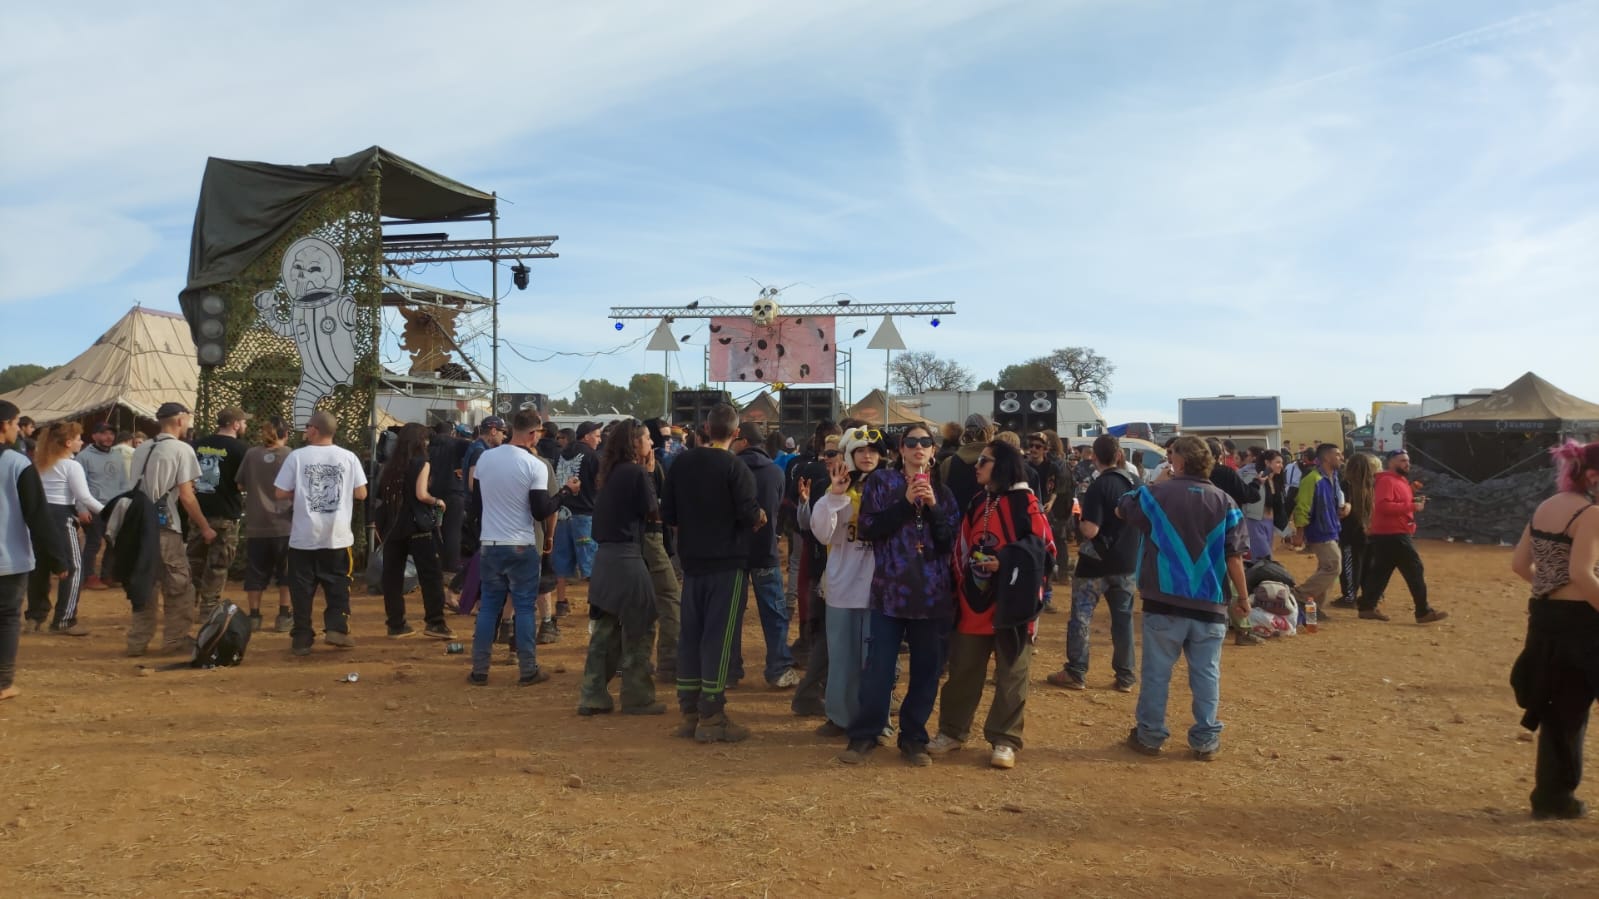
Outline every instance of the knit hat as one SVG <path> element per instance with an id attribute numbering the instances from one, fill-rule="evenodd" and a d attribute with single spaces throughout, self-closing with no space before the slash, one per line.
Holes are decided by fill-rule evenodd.
<path id="1" fill-rule="evenodd" d="M 839 442 L 839 449 L 842 453 L 848 471 L 857 471 L 853 451 L 865 447 L 870 447 L 876 450 L 880 455 L 886 451 L 879 432 L 869 432 L 878 434 L 878 440 L 868 440 L 868 430 L 864 428 L 853 428 L 845 431 Z"/>

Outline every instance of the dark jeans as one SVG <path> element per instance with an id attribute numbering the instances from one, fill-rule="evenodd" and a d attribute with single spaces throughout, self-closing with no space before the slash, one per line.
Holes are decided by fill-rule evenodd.
<path id="1" fill-rule="evenodd" d="M 1365 533 L 1346 526 L 1341 532 L 1339 540 L 1342 554 L 1342 567 L 1340 575 L 1341 596 L 1345 601 L 1356 602 L 1366 582 L 1366 570 L 1369 563 L 1369 539 Z"/>
<path id="2" fill-rule="evenodd" d="M 1366 580 L 1360 602 L 1360 609 L 1375 609 L 1381 600 L 1396 567 L 1407 584 L 1413 599 L 1417 619 L 1430 612 L 1423 565 L 1409 534 L 1394 535 L 1372 535 L 1367 538 Z"/>
<path id="3" fill-rule="evenodd" d="M 529 677 L 539 672 L 536 647 L 536 604 L 540 574 L 541 557 L 536 547 L 524 545 L 489 545 L 478 550 L 481 581 L 480 597 L 474 629 L 471 669 L 474 674 L 488 675 L 497 628 L 508 596 L 511 601 L 519 675 Z"/>
<path id="4" fill-rule="evenodd" d="M 1581 781 L 1584 743 L 1590 711 L 1599 693 L 1599 612 L 1583 601 L 1535 600 L 1530 604 L 1529 643 L 1535 631 L 1551 643 L 1546 674 L 1550 693 L 1548 703 L 1538 710 L 1539 716 L 1535 788 L 1530 797 L 1534 812 L 1559 813 L 1576 804 L 1575 792 Z"/>
<path id="5" fill-rule="evenodd" d="M 13 686 L 21 625 L 21 613 L 28 580 L 28 572 L 0 576 L 0 690 Z"/>
<path id="6" fill-rule="evenodd" d="M 677 688 L 680 709 L 685 714 L 697 712 L 702 718 L 721 714 L 725 707 L 725 692 L 732 658 L 733 638 L 739 617 L 734 613 L 735 600 L 743 596 L 745 575 L 743 571 L 723 571 L 701 574 L 686 574 L 684 582 L 681 611 Z"/>
<path id="7" fill-rule="evenodd" d="M 942 645 L 948 623 L 937 619 L 907 619 L 891 617 L 873 609 L 869 629 L 866 666 L 860 692 L 860 712 L 848 729 L 849 741 L 875 741 L 888 725 L 899 647 L 902 641 L 909 645 L 909 675 L 906 695 L 901 705 L 898 742 L 902 748 L 924 746 L 930 741 L 926 726 L 937 696 L 939 675 L 942 664 Z"/>
<path id="8" fill-rule="evenodd" d="M 752 569 L 747 572 L 747 584 L 753 588 L 758 613 L 766 646 L 765 663 L 763 675 L 768 684 L 774 684 L 795 663 L 788 641 L 790 619 L 783 595 L 782 569 L 774 568 Z M 743 618 L 748 605 L 748 589 L 740 594 L 738 609 L 738 621 L 734 635 L 734 656 L 731 681 L 737 684 L 744 676 L 742 649 Z"/>
<path id="9" fill-rule="evenodd" d="M 414 560 L 423 603 L 424 619 L 427 626 L 445 628 L 443 581 L 434 533 L 416 534 L 408 539 L 392 539 L 383 544 L 383 563 L 381 576 L 387 627 L 392 631 L 401 629 L 407 625 L 404 588 L 406 556 Z"/>
<path id="10" fill-rule="evenodd" d="M 50 617 L 53 626 L 65 625 L 69 626 L 76 622 L 78 601 L 84 576 L 84 571 L 76 512 L 74 506 L 50 504 L 47 509 L 52 524 L 62 536 L 66 567 L 61 573 L 53 617 L 50 595 L 52 582 L 50 573 L 43 568 L 35 568 L 29 575 L 27 581 L 27 618 L 41 623 Z"/>
<path id="11" fill-rule="evenodd" d="M 294 646 L 310 646 L 316 635 L 311 622 L 313 599 L 318 585 L 322 588 L 325 602 L 324 631 L 347 633 L 350 610 L 350 586 L 353 570 L 353 554 L 351 548 L 302 550 L 291 547 L 288 552 L 287 568 L 293 615 L 291 642 Z"/>
<path id="12" fill-rule="evenodd" d="M 442 545 L 438 546 L 438 554 L 443 572 L 453 573 L 460 568 L 464 518 L 466 509 L 466 498 L 464 494 L 447 494 L 441 497 L 447 503 L 441 526 Z"/>

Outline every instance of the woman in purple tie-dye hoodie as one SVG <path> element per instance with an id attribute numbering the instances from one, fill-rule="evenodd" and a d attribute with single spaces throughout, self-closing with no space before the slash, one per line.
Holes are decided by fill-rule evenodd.
<path id="1" fill-rule="evenodd" d="M 859 713 L 848 729 L 849 747 L 838 759 L 851 765 L 864 761 L 887 725 L 899 646 L 903 640 L 910 649 L 909 682 L 900 710 L 899 747 L 908 762 L 917 765 L 931 764 L 926 725 L 936 699 L 943 641 L 955 614 L 951 562 L 960 513 L 951 490 L 929 478 L 937 440 L 927 427 L 913 424 L 901 437 L 899 469 L 880 469 L 867 478 L 863 488 L 859 521 L 863 537 L 873 542 L 875 555 L 866 668 L 862 678 Z"/>

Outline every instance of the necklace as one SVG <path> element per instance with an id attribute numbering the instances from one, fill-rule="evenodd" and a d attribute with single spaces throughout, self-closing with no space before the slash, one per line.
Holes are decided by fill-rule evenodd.
<path id="1" fill-rule="evenodd" d="M 915 507 L 916 551 L 919 556 L 925 555 L 925 549 L 923 536 L 925 524 L 924 519 L 924 508 L 918 503 Z"/>

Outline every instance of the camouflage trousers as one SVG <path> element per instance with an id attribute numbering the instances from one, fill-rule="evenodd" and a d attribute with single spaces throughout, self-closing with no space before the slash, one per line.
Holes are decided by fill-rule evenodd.
<path id="1" fill-rule="evenodd" d="M 215 540 L 207 544 L 197 529 L 189 538 L 187 549 L 191 579 L 195 585 L 199 601 L 198 615 L 201 624 L 218 604 L 236 553 L 238 521 L 219 519 L 209 522 L 216 533 Z"/>
<path id="2" fill-rule="evenodd" d="M 624 710 L 649 706 L 655 702 L 655 687 L 647 667 L 654 634 L 652 628 L 637 634 L 625 634 L 619 618 L 609 613 L 593 610 L 591 614 L 591 634 L 582 682 L 579 704 L 581 708 L 610 711 L 614 705 L 609 689 L 609 682 L 620 673 L 621 680 L 621 705 Z"/>

